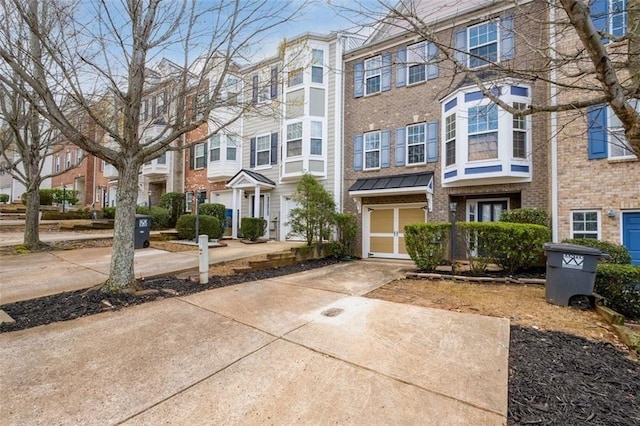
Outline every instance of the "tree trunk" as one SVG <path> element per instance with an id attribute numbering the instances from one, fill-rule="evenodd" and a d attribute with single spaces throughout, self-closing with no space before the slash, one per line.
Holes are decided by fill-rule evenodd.
<path id="1" fill-rule="evenodd" d="M 39 249 L 40 245 L 39 234 L 39 209 L 40 205 L 39 186 L 34 184 L 27 193 L 26 214 L 23 241 L 24 246 L 33 251 Z"/>
<path id="2" fill-rule="evenodd" d="M 138 174 L 140 165 L 133 162 L 127 162 L 118 172 L 118 185 L 116 197 L 116 208 L 112 254 L 109 278 L 102 288 L 107 291 L 114 292 L 138 288 L 134 272 L 134 249 L 135 227 L 135 213 L 138 190 Z"/>

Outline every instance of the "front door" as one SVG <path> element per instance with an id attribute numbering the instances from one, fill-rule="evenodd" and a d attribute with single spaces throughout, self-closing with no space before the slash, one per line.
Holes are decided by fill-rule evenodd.
<path id="1" fill-rule="evenodd" d="M 405 246 L 404 232 L 405 225 L 412 223 L 422 223 L 426 222 L 426 211 L 420 206 L 386 207 L 373 206 L 366 208 L 366 231 L 364 241 L 364 246 L 365 252 L 363 257 L 401 258 L 406 259 L 410 259 Z"/>
<path id="2" fill-rule="evenodd" d="M 283 235 L 281 236 L 281 240 L 305 241 L 305 237 L 304 235 L 292 232 L 292 228 L 290 222 L 290 211 L 297 207 L 297 203 L 290 197 L 283 197 L 282 204 L 282 213 L 281 215 L 284 222 L 282 226 L 283 231 Z"/>
<path id="3" fill-rule="evenodd" d="M 631 256 L 633 265 L 640 265 L 640 212 L 632 212 L 626 213 L 622 212 L 622 222 L 623 244 L 628 250 Z"/>
<path id="4" fill-rule="evenodd" d="M 508 204 L 507 200 L 490 200 L 480 201 L 468 200 L 467 203 L 468 207 L 467 212 L 467 220 L 473 222 L 473 221 L 482 222 L 498 222 L 503 212 L 508 209 Z M 485 254 L 482 250 L 478 250 L 477 247 L 481 247 L 484 245 L 481 241 L 477 241 L 477 236 L 475 239 L 470 237 L 470 243 L 468 243 L 474 247 L 469 247 L 471 256 L 482 256 Z"/>

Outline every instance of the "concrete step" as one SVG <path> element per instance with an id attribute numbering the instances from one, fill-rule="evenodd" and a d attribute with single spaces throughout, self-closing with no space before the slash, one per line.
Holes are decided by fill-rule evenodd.
<path id="1" fill-rule="evenodd" d="M 25 213 L 11 212 L 12 213 L 0 213 L 0 220 L 23 220 L 27 217 Z"/>

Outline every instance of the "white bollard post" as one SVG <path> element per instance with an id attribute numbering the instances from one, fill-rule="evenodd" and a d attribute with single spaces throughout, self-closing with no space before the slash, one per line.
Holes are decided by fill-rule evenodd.
<path id="1" fill-rule="evenodd" d="M 200 284 L 204 284 L 208 283 L 209 277 L 208 273 L 209 269 L 208 248 L 208 235 L 200 235 L 198 240 L 199 250 L 199 280 Z"/>

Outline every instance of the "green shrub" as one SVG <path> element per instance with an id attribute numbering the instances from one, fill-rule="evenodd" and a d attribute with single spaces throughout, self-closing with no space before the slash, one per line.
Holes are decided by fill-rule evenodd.
<path id="1" fill-rule="evenodd" d="M 53 203 L 53 190 L 49 189 L 43 189 L 39 190 L 40 201 L 40 205 L 52 205 Z"/>
<path id="2" fill-rule="evenodd" d="M 226 209 L 225 205 L 218 203 L 205 203 L 200 205 L 198 210 L 199 214 L 212 216 L 217 218 L 221 225 L 221 231 L 224 232 L 226 225 Z"/>
<path id="3" fill-rule="evenodd" d="M 168 223 L 168 227 L 172 228 L 176 226 L 178 218 L 185 213 L 186 202 L 185 199 L 185 194 L 180 192 L 168 192 L 170 193 L 163 194 L 160 199 L 160 206 L 168 210 L 170 214 L 170 218 Z"/>
<path id="4" fill-rule="evenodd" d="M 351 213 L 335 213 L 334 215 L 333 222 L 336 227 L 337 241 L 332 241 L 329 247 L 329 251 L 332 256 L 340 258 L 348 258 L 353 256 L 353 248 L 357 232 L 357 219 L 355 215 Z"/>
<path id="5" fill-rule="evenodd" d="M 3 203 L 7 203 L 9 199 L 9 195 L 7 194 L 0 194 L 0 202 Z"/>
<path id="6" fill-rule="evenodd" d="M 103 212 L 103 218 L 108 219 L 115 219 L 116 207 L 104 207 Z"/>
<path id="7" fill-rule="evenodd" d="M 516 209 L 505 211 L 503 211 L 500 217 L 500 222 L 518 223 L 531 224 L 535 224 L 548 227 L 550 223 L 550 219 L 548 214 L 545 210 L 534 208 L 527 208 L 525 209 Z"/>
<path id="8" fill-rule="evenodd" d="M 91 212 L 87 210 L 81 211 L 66 211 L 65 213 L 54 211 L 42 211 L 42 220 L 68 220 L 87 219 L 91 219 Z"/>
<path id="9" fill-rule="evenodd" d="M 613 264 L 598 264 L 595 282 L 595 292 L 606 298 L 605 305 L 630 319 L 640 319 L 640 266 Z"/>
<path id="10" fill-rule="evenodd" d="M 444 222 L 432 222 L 428 223 L 419 223 L 406 225 L 404 231 L 405 242 L 408 254 L 420 270 L 429 271 L 434 271 L 438 265 L 443 264 L 446 256 L 447 244 L 450 232 L 451 224 Z"/>
<path id="11" fill-rule="evenodd" d="M 210 240 L 219 239 L 222 235 L 218 219 L 212 216 L 204 215 L 199 215 L 198 220 L 199 229 L 198 230 L 199 235 L 207 234 Z M 195 232 L 196 216 L 191 214 L 186 214 L 179 217 L 176 226 L 176 231 L 178 232 L 178 236 L 182 239 L 194 239 L 196 235 Z"/>
<path id="12" fill-rule="evenodd" d="M 241 220 L 241 231 L 245 239 L 252 241 L 256 241 L 256 240 L 264 235 L 266 227 L 266 220 L 262 218 L 243 217 Z"/>
<path id="13" fill-rule="evenodd" d="M 170 228 L 169 224 L 170 222 L 170 214 L 168 210 L 164 208 L 156 206 L 152 206 L 150 209 L 148 206 L 136 206 L 136 213 L 151 216 L 152 219 L 151 224 L 151 229 L 155 230 L 164 229 Z"/>
<path id="14" fill-rule="evenodd" d="M 458 226 L 466 239 L 469 250 L 475 249 L 481 257 L 491 261 L 499 266 L 507 273 L 511 274 L 521 269 L 525 269 L 535 265 L 543 254 L 543 244 L 549 240 L 549 229 L 542 225 L 499 222 L 459 222 Z"/>
<path id="15" fill-rule="evenodd" d="M 575 244 L 598 249 L 610 255 L 609 259 L 602 259 L 600 263 L 623 264 L 631 264 L 631 257 L 626 247 L 624 246 L 606 241 L 602 241 L 588 238 L 583 238 L 579 239 L 568 239 L 563 241 L 563 243 Z"/>
<path id="16" fill-rule="evenodd" d="M 63 190 L 64 189 L 53 189 L 51 190 L 53 201 L 58 204 L 63 204 L 63 199 L 66 200 L 69 205 L 74 205 L 78 203 L 78 190 L 67 189 Z"/>

